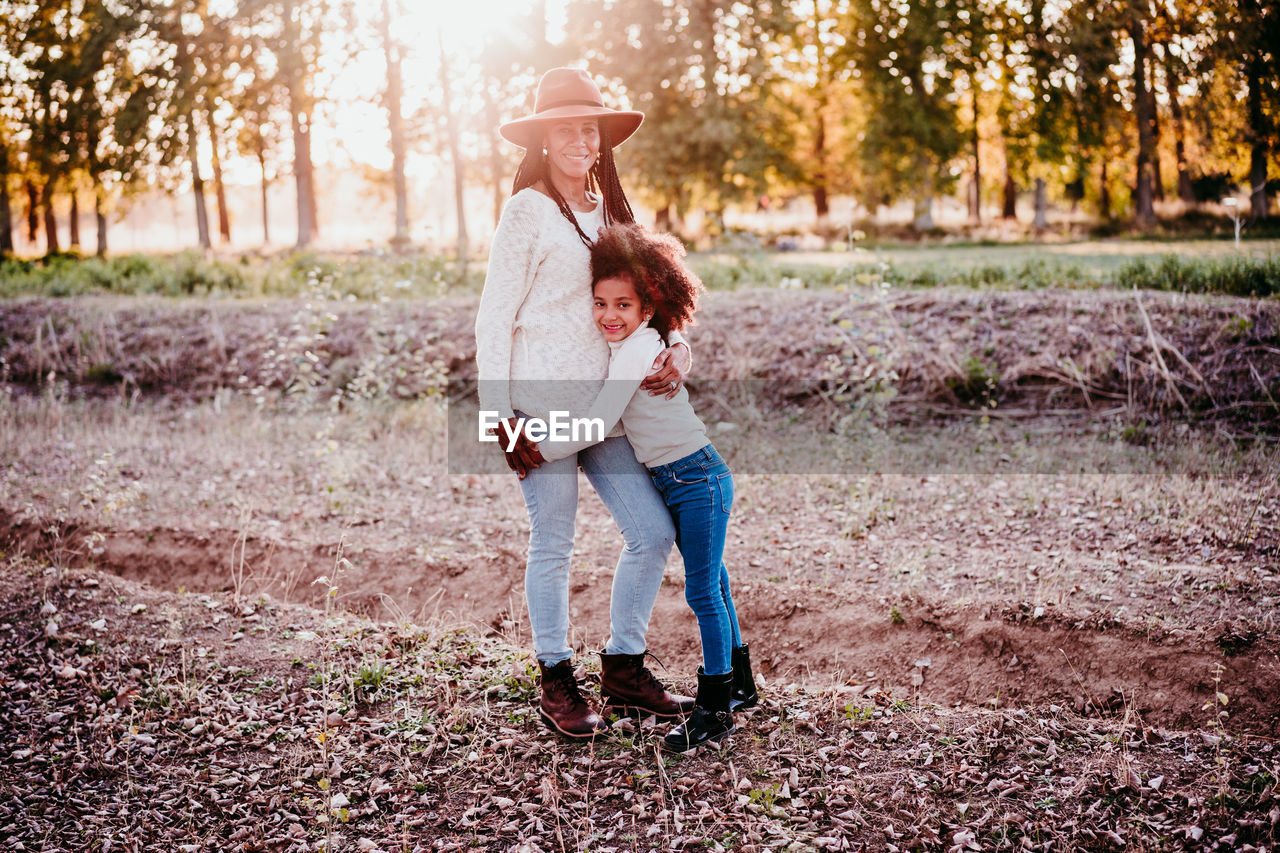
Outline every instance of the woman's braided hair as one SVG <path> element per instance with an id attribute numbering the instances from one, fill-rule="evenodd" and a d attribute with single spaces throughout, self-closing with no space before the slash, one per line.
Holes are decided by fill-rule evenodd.
<path id="1" fill-rule="evenodd" d="M 599 126 L 600 149 L 598 158 L 589 171 L 587 178 L 587 190 L 601 194 L 606 225 L 617 223 L 634 223 L 635 217 L 619 180 L 607 128 L 602 122 Z M 540 147 L 528 148 L 518 168 L 513 182 L 512 195 L 541 181 L 565 218 L 573 225 L 584 245 L 591 248 L 593 240 L 583 232 L 572 210 L 550 179 L 548 159 Z"/>
<path id="2" fill-rule="evenodd" d="M 652 233 L 636 223 L 610 225 L 604 228 L 591 248 L 591 270 L 593 286 L 603 279 L 621 277 L 629 279 L 633 284 L 643 307 L 653 313 L 650 323 L 665 339 L 672 330 L 680 330 L 692 324 L 699 294 L 704 288 L 699 278 L 682 261 L 686 251 L 683 244 L 672 235 Z"/>

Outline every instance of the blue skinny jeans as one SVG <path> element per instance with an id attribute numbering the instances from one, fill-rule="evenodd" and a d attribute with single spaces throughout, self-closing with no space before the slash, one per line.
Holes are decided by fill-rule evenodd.
<path id="1" fill-rule="evenodd" d="M 724 547 L 734 492 L 732 475 L 726 463 L 711 444 L 677 461 L 653 468 L 649 472 L 675 523 L 676 542 L 684 561 L 686 579 L 685 598 L 697 618 L 701 640 L 704 672 L 710 676 L 732 672 L 731 649 L 741 645 L 739 626 L 730 590 L 729 576 L 723 561 Z"/>

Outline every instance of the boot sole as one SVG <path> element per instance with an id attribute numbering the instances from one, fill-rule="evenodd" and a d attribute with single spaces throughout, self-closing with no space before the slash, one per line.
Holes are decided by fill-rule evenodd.
<path id="1" fill-rule="evenodd" d="M 577 740 L 588 740 L 593 739 L 604 732 L 608 730 L 607 725 L 601 728 L 588 733 L 580 733 L 570 732 L 561 728 L 551 717 L 544 712 L 540 710 L 539 713 L 541 719 L 545 726 L 555 732 L 565 737 Z"/>
<path id="2" fill-rule="evenodd" d="M 628 717 L 634 719 L 639 719 L 645 716 L 652 716 L 666 720 L 681 719 L 693 711 L 691 707 L 689 712 L 678 711 L 672 712 L 659 712 L 646 707 L 623 704 L 606 704 L 604 708 L 604 715 L 615 714 L 620 717 Z"/>

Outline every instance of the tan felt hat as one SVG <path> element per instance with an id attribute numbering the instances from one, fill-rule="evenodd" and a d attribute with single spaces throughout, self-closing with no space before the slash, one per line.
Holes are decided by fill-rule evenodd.
<path id="1" fill-rule="evenodd" d="M 585 71 L 563 67 L 549 70 L 542 76 L 537 89 L 534 115 L 503 123 L 499 129 L 504 138 L 526 149 L 540 148 L 546 123 L 557 120 L 579 118 L 597 118 L 601 126 L 607 133 L 610 144 L 615 147 L 631 136 L 643 121 L 643 113 L 635 111 L 621 111 L 605 107 L 600 90 Z"/>

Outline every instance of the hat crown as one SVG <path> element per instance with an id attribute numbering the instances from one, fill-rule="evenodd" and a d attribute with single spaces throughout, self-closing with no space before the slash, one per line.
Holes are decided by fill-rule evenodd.
<path id="1" fill-rule="evenodd" d="M 579 69 L 567 68 L 557 68 L 546 71 L 539 83 L 535 100 L 535 113 L 567 106 L 580 106 L 603 107 L 603 99 L 599 88 L 586 72 Z"/>

